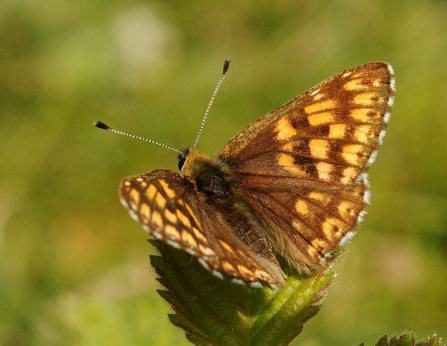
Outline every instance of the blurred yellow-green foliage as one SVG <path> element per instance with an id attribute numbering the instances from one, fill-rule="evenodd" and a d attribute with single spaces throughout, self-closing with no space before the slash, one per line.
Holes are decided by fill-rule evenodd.
<path id="1" fill-rule="evenodd" d="M 146 243 L 147 235 L 118 202 L 117 188 L 122 177 L 159 168 L 176 170 L 176 154 L 165 149 L 95 129 L 91 122 L 101 119 L 111 126 L 180 148 L 192 144 L 225 58 L 232 58 L 232 66 L 214 105 L 198 147 L 202 151 L 214 156 L 232 136 L 251 122 L 334 73 L 355 65 L 377 60 L 389 61 L 395 68 L 397 84 L 396 102 L 384 146 L 371 170 L 372 204 L 363 226 L 335 268 L 339 275 L 321 312 L 306 324 L 295 345 L 351 345 L 361 341 L 371 343 L 384 334 L 413 330 L 422 338 L 434 332 L 447 338 L 447 2 L 442 0 L 370 1 L 361 0 L 307 1 L 282 0 L 228 1 L 133 0 L 129 1 L 1 0 L 0 7 L 0 345 L 187 345 L 182 332 L 169 324 L 166 314 L 171 310 L 156 293 L 157 284 L 147 256 L 154 250 Z"/>

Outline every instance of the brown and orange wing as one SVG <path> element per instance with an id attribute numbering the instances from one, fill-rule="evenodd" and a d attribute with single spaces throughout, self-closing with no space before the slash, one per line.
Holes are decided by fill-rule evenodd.
<path id="1" fill-rule="evenodd" d="M 323 263 L 325 258 L 354 235 L 353 231 L 369 199 L 368 185 L 366 172 L 375 158 L 384 137 L 394 99 L 395 87 L 393 70 L 389 64 L 382 62 L 374 62 L 345 70 L 331 77 L 305 92 L 296 98 L 261 118 L 236 135 L 222 150 L 219 157 L 228 163 L 245 194 L 248 203 L 259 221 L 264 225 L 270 244 L 300 270 L 306 272 L 311 271 Z"/>
<path id="2" fill-rule="evenodd" d="M 190 183 L 179 174 L 166 170 L 157 170 L 145 174 L 124 179 L 120 188 L 120 195 L 121 201 L 134 219 L 142 224 L 143 228 L 156 238 L 162 240 L 174 247 L 182 249 L 191 254 L 197 256 L 201 264 L 212 272 L 215 276 L 228 279 L 234 282 L 250 284 L 254 286 L 259 286 L 259 279 L 267 282 L 273 286 L 282 286 L 284 282 L 282 270 L 255 254 L 236 236 L 231 228 L 218 213 L 202 202 L 198 194 Z"/>
<path id="3" fill-rule="evenodd" d="M 367 177 L 364 173 L 358 181 L 343 189 L 314 189 L 310 188 L 280 189 L 272 187 L 260 188 L 255 187 L 247 189 L 246 193 L 248 197 L 246 202 L 265 231 L 265 235 L 272 247 L 283 256 L 301 273 L 312 273 L 324 266 L 329 258 L 354 236 L 356 227 L 363 219 L 369 196 Z"/>

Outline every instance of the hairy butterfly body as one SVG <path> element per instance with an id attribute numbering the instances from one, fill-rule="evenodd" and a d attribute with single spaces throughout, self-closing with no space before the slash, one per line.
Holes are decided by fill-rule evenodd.
<path id="1" fill-rule="evenodd" d="M 121 201 L 135 219 L 155 237 L 198 257 L 199 261 L 215 275 L 235 282 L 260 286 L 260 280 L 268 283 L 273 287 L 282 287 L 285 276 L 275 255 L 279 254 L 293 267 L 301 273 L 314 273 L 323 267 L 328 259 L 355 235 L 355 230 L 364 215 L 370 194 L 366 172 L 375 158 L 384 136 L 394 99 L 395 89 L 394 74 L 390 65 L 383 62 L 375 62 L 348 69 L 329 78 L 251 124 L 232 139 L 222 150 L 217 159 L 211 159 L 190 147 L 179 153 L 179 165 L 182 175 L 166 170 L 159 170 L 124 179 L 120 188 Z"/>

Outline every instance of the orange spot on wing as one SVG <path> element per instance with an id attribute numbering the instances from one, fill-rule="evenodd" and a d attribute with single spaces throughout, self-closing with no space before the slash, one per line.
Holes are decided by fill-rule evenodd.
<path id="1" fill-rule="evenodd" d="M 330 180 L 330 174 L 334 168 L 333 165 L 325 162 L 318 162 L 320 163 L 316 164 L 316 168 L 318 172 L 319 178 L 326 181 Z"/>
<path id="2" fill-rule="evenodd" d="M 214 256 L 215 254 L 215 253 L 211 248 L 204 246 L 201 244 L 198 245 L 200 251 L 205 255 L 208 256 Z"/>
<path id="3" fill-rule="evenodd" d="M 236 270 L 229 262 L 225 261 L 224 261 L 221 263 L 222 267 L 226 273 L 232 274 L 234 276 L 238 275 Z"/>
<path id="4" fill-rule="evenodd" d="M 371 120 L 370 114 L 371 110 L 372 109 L 366 108 L 359 108 L 351 110 L 350 116 L 354 119 L 361 122 L 370 122 Z"/>
<path id="5" fill-rule="evenodd" d="M 334 117 L 332 113 L 328 112 L 323 112 L 325 113 L 321 113 L 308 116 L 308 120 L 310 125 L 314 126 L 323 124 L 327 123 L 332 122 L 334 121 Z"/>
<path id="6" fill-rule="evenodd" d="M 176 197 L 176 195 L 174 191 L 169 187 L 168 183 L 164 180 L 159 180 L 159 182 L 162 186 L 164 191 L 166 194 L 168 198 L 172 199 L 172 198 Z"/>
<path id="7" fill-rule="evenodd" d="M 321 102 L 310 105 L 304 108 L 305 112 L 309 114 L 312 113 L 318 112 L 336 107 L 337 103 L 335 100 L 328 100 L 330 101 Z"/>
<path id="8" fill-rule="evenodd" d="M 165 216 L 167 220 L 174 224 L 176 224 L 178 219 L 177 220 L 177 216 L 169 210 L 167 209 L 165 209 Z"/>
<path id="9" fill-rule="evenodd" d="M 314 157 L 324 159 L 322 158 L 327 158 L 328 144 L 327 140 L 319 139 L 309 140 L 309 146 L 311 153 Z"/>
<path id="10" fill-rule="evenodd" d="M 165 198 L 160 194 L 162 193 L 158 193 L 155 198 L 155 201 L 159 209 L 164 209 L 166 204 L 166 198 Z"/>
<path id="11" fill-rule="evenodd" d="M 345 219 L 347 219 L 351 216 L 352 218 L 353 214 L 353 204 L 347 201 L 344 201 L 339 204 L 338 209 L 339 214 Z"/>
<path id="12" fill-rule="evenodd" d="M 283 153 L 279 155 L 278 162 L 280 166 L 288 171 L 298 175 L 304 176 L 306 174 L 305 171 L 301 170 L 294 162 L 294 160 L 293 156 Z"/>
<path id="13" fill-rule="evenodd" d="M 257 279 L 256 278 L 252 271 L 249 270 L 246 266 L 239 264 L 238 263 L 237 267 L 239 271 L 242 275 L 245 278 L 253 281 L 253 280 Z"/>
<path id="14" fill-rule="evenodd" d="M 178 208 L 176 212 L 178 218 L 183 224 L 186 228 L 190 229 L 192 226 L 190 221 L 185 214 L 183 214 Z"/>
<path id="15" fill-rule="evenodd" d="M 325 196 L 323 194 L 316 192 L 311 192 L 309 195 L 309 197 L 315 200 L 322 201 L 326 200 L 325 199 Z"/>
<path id="16" fill-rule="evenodd" d="M 349 81 L 344 85 L 344 89 L 349 91 L 360 90 L 364 90 L 369 88 L 370 87 L 366 85 L 362 85 L 361 82 L 364 80 L 360 78 L 361 79 L 354 79 Z"/>
<path id="17" fill-rule="evenodd" d="M 328 218 L 323 222 L 322 227 L 324 232 L 330 232 L 334 235 L 339 236 L 341 235 L 345 228 L 345 227 L 344 223 L 340 220 L 335 218 Z"/>
<path id="18" fill-rule="evenodd" d="M 194 220 L 197 226 L 201 227 L 201 225 L 199 221 L 191 207 L 186 203 L 184 203 L 185 206 L 191 216 Z"/>
<path id="19" fill-rule="evenodd" d="M 298 200 L 296 204 L 295 203 L 295 208 L 298 213 L 302 215 L 307 215 L 308 213 L 309 212 L 307 203 L 302 200 Z"/>
<path id="20" fill-rule="evenodd" d="M 293 144 L 290 142 L 288 143 L 285 145 L 284 145 L 282 149 L 285 151 L 289 151 L 292 152 L 293 150 Z"/>
<path id="21" fill-rule="evenodd" d="M 163 220 L 160 213 L 158 211 L 154 211 L 152 215 L 151 222 L 151 223 L 155 224 L 158 228 L 162 229 L 163 227 Z"/>
<path id="22" fill-rule="evenodd" d="M 155 196 L 157 192 L 157 188 L 153 185 L 150 185 L 146 191 L 145 193 L 147 198 L 147 199 L 152 201 Z"/>
<path id="23" fill-rule="evenodd" d="M 130 195 L 130 200 L 129 202 L 132 209 L 136 211 L 138 208 L 138 207 L 140 200 L 140 194 L 138 190 L 134 189 L 133 188 L 130 192 L 129 197 Z"/>
<path id="24" fill-rule="evenodd" d="M 177 229 L 171 225 L 166 225 L 165 229 L 164 230 L 169 239 L 180 240 L 180 235 Z"/>
<path id="25" fill-rule="evenodd" d="M 362 93 L 364 94 L 360 94 L 354 97 L 354 103 L 362 105 L 370 105 L 374 103 L 374 98 L 377 98 L 377 94 L 375 93 Z"/>
<path id="26" fill-rule="evenodd" d="M 346 185 L 352 182 L 355 177 L 356 177 L 358 173 L 358 169 L 354 167 L 348 167 L 343 170 L 343 177 L 340 182 Z"/>
<path id="27" fill-rule="evenodd" d="M 208 240 L 204 236 L 196 227 L 192 227 L 193 232 L 197 239 L 198 239 L 202 242 L 206 244 L 208 244 Z"/>
<path id="28" fill-rule="evenodd" d="M 343 151 L 342 155 L 345 160 L 349 163 L 353 165 L 358 165 L 359 163 L 359 153 L 362 152 L 363 148 L 364 148 L 363 145 L 347 145 L 343 147 Z"/>
<path id="29" fill-rule="evenodd" d="M 194 238 L 187 230 L 183 230 L 181 236 L 183 242 L 187 244 L 188 247 L 194 250 L 198 249 L 197 248 L 197 243 Z"/>
<path id="30" fill-rule="evenodd" d="M 363 126 L 359 126 L 355 131 L 354 135 L 355 139 L 359 141 L 359 142 L 368 143 L 375 138 L 374 133 L 372 130 L 371 126 L 367 125 L 361 125 Z"/>
<path id="31" fill-rule="evenodd" d="M 276 127 L 276 131 L 278 132 L 277 136 L 278 140 L 283 140 L 288 139 L 293 136 L 297 134 L 297 132 L 290 123 L 287 118 L 284 117 L 279 119 L 277 124 Z"/>
<path id="32" fill-rule="evenodd" d="M 141 218 L 143 223 L 148 223 L 150 218 L 151 210 L 150 206 L 146 203 L 143 203 L 140 207 L 140 209 L 139 214 Z"/>
<path id="33" fill-rule="evenodd" d="M 329 139 L 330 138 L 342 138 L 345 136 L 346 124 L 332 124 L 334 125 L 330 125 Z"/>
<path id="34" fill-rule="evenodd" d="M 224 241 L 220 240 L 219 241 L 221 244 L 228 252 L 233 253 L 234 253 L 233 249 L 226 243 Z"/>

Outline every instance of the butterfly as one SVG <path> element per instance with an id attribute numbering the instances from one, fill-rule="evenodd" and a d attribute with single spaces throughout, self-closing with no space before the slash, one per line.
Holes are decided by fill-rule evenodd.
<path id="1" fill-rule="evenodd" d="M 178 154 L 180 174 L 167 170 L 159 170 L 123 179 L 120 188 L 120 199 L 131 215 L 154 237 L 197 257 L 199 262 L 216 276 L 237 283 L 260 287 L 262 281 L 277 289 L 284 285 L 286 276 L 281 268 L 277 255 L 281 257 L 300 273 L 309 274 L 316 273 L 353 237 L 369 203 L 370 195 L 367 172 L 376 157 L 378 148 L 382 143 L 394 101 L 395 81 L 392 66 L 384 62 L 373 62 L 345 70 L 332 76 L 249 125 L 229 141 L 216 158 L 211 158 L 199 152 L 193 147 L 182 150 Z"/>

